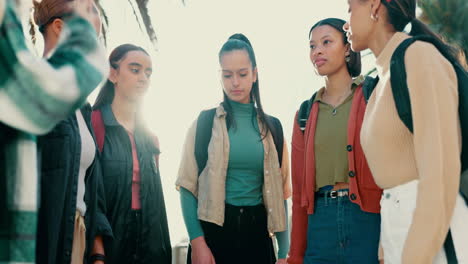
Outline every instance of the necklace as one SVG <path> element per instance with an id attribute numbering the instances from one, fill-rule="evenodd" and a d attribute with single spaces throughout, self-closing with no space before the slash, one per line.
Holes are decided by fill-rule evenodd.
<path id="1" fill-rule="evenodd" d="M 336 101 L 340 102 L 334 105 L 332 104 L 328 104 L 333 107 L 332 111 L 332 115 L 335 116 L 337 113 L 337 108 L 352 94 L 353 90 L 351 89 L 346 93 L 337 97 L 339 99 Z M 326 90 L 325 89 L 321 97 L 329 97 L 326 92 Z"/>

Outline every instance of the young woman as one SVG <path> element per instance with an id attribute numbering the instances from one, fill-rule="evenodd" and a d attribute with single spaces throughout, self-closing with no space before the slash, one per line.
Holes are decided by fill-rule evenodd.
<path id="1" fill-rule="evenodd" d="M 0 0 L 0 7 L 0 81 L 0 191 L 2 195 L 0 202 L 0 262 L 17 263 L 22 262 L 35 263 L 37 208 L 39 193 L 36 139 L 34 135 L 47 133 L 60 121 L 66 118 L 82 105 L 86 98 L 108 74 L 109 67 L 106 61 L 104 48 L 97 41 L 96 33 L 90 22 L 93 18 L 92 8 L 93 0 L 79 0 L 65 20 L 64 26 L 68 33 L 57 45 L 54 53 L 46 59 L 38 58 L 28 50 L 24 36 L 17 3 L 26 1 Z M 89 68 L 95 69 L 94 74 L 89 74 Z M 39 241 L 38 245 L 46 241 Z"/>
<path id="2" fill-rule="evenodd" d="M 378 263 L 378 249 L 380 230 L 380 203 L 381 191 L 374 182 L 363 153 L 359 138 L 362 121 L 366 106 L 361 85 L 355 78 L 361 73 L 361 54 L 351 51 L 343 29 L 345 21 L 335 18 L 327 18 L 313 25 L 309 33 L 310 49 L 310 58 L 317 73 L 325 78 L 325 86 L 315 93 L 312 99 L 304 102 L 300 109 L 309 109 L 306 116 L 302 116 L 304 111 L 299 111 L 294 122 L 292 145 L 293 216 L 290 255 L 287 263 Z"/>
<path id="3" fill-rule="evenodd" d="M 275 263 L 275 254 L 270 234 L 276 234 L 279 247 L 277 263 L 284 263 L 289 246 L 286 205 L 285 201 L 290 195 L 287 153 L 285 145 L 275 145 L 275 138 L 283 138 L 281 125 L 277 119 L 264 113 L 260 99 L 257 66 L 253 49 L 248 39 L 243 34 L 235 34 L 223 45 L 219 53 L 224 99 L 220 106 L 212 110 L 211 122 L 201 122 L 200 117 L 190 128 L 185 144 L 181 166 L 176 184 L 179 188 L 184 218 L 190 239 L 191 251 L 187 258 L 188 263 L 201 264 L 251 263 L 262 264 Z M 197 134 L 206 131 L 211 132 L 211 136 L 203 150 L 207 153 L 207 162 L 200 168 L 197 146 L 201 145 L 198 138 L 203 135 Z"/>
<path id="4" fill-rule="evenodd" d="M 363 148 L 377 184 L 385 190 L 382 199 L 382 231 L 381 242 L 385 263 L 403 263 L 407 264 L 446 263 L 445 253 L 441 249 L 450 227 L 459 263 L 468 261 L 466 257 L 468 250 L 468 229 L 465 223 L 468 216 L 468 210 L 459 194 L 460 170 L 460 128 L 458 112 L 458 91 L 456 74 L 450 60 L 456 55 L 443 56 L 434 45 L 418 40 L 407 49 L 404 59 L 406 71 L 414 133 L 411 133 L 401 120 L 396 109 L 390 81 L 390 60 L 399 44 L 411 36 L 422 35 L 431 36 L 448 50 L 452 52 L 452 48 L 446 45 L 420 21 L 416 17 L 416 0 L 348 0 L 350 19 L 345 26 L 352 49 L 358 51 L 369 48 L 376 57 L 377 70 L 380 80 L 369 99 L 361 134 Z M 408 23 L 412 24 L 409 35 L 402 32 Z M 465 220 L 460 222 L 456 218 Z"/>
<path id="5" fill-rule="evenodd" d="M 106 258 L 109 263 L 123 263 L 148 264 L 152 263 L 171 264 L 171 247 L 163 193 L 159 171 L 158 156 L 160 152 L 157 138 L 145 128 L 139 116 L 139 109 L 142 99 L 149 87 L 152 73 L 152 62 L 150 56 L 143 48 L 129 44 L 123 44 L 114 49 L 110 55 L 109 60 L 111 67 L 110 77 L 101 90 L 94 105 L 93 124 L 101 154 L 100 158 L 103 170 L 103 177 L 106 196 L 107 216 L 111 224 L 114 236 L 114 242 L 106 247 Z"/>
<path id="6" fill-rule="evenodd" d="M 39 209 L 37 240 L 41 242 L 36 248 L 36 263 L 70 263 L 74 264 L 91 263 L 103 263 L 104 251 L 103 238 L 109 240 L 112 236 L 111 228 L 105 216 L 104 192 L 102 182 L 102 177 L 97 156 L 97 147 L 93 138 L 93 133 L 91 125 L 91 106 L 87 104 L 83 107 L 55 126 L 51 132 L 39 138 L 38 145 L 41 157 L 41 193 Z M 44 0 L 35 3 L 34 14 L 34 21 L 38 26 L 44 38 L 44 57 L 48 56 L 56 46 L 65 24 L 63 19 L 71 10 L 74 2 L 62 0 Z M 94 28 L 99 35 L 101 23 L 95 4 L 92 10 L 94 15 L 92 20 Z"/>

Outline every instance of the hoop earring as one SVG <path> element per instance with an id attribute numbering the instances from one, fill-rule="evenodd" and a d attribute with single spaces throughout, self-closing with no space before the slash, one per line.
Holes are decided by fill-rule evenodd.
<path id="1" fill-rule="evenodd" d="M 351 55 L 349 55 L 345 57 L 345 61 L 348 63 L 349 63 L 351 59 L 350 56 Z"/>

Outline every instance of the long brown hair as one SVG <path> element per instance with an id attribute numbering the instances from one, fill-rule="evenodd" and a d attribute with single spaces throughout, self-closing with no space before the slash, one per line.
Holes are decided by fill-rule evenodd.
<path id="1" fill-rule="evenodd" d="M 30 33 L 34 44 L 35 43 L 36 37 L 35 27 L 34 24 L 38 26 L 40 32 L 43 34 L 45 33 L 45 27 L 56 19 L 69 15 L 73 12 L 73 2 L 76 0 L 43 0 L 41 1 L 33 0 L 33 14 L 30 20 Z"/>
<path id="2" fill-rule="evenodd" d="M 131 44 L 122 44 L 114 49 L 111 53 L 109 57 L 109 61 L 110 65 L 113 69 L 118 69 L 119 63 L 126 56 L 128 52 L 135 51 L 141 51 L 149 56 L 146 50 L 141 47 Z M 107 79 L 105 84 L 101 89 L 93 106 L 93 109 L 97 109 L 104 105 L 112 103 L 114 98 L 115 92 L 115 88 L 113 83 L 108 79 Z"/>

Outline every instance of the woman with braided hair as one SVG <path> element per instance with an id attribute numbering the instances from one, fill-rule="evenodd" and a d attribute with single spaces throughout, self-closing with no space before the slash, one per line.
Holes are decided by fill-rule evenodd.
<path id="1" fill-rule="evenodd" d="M 40 241 L 36 249 L 36 262 L 40 264 L 68 263 L 75 264 L 89 263 L 93 264 L 104 263 L 105 258 L 104 243 L 110 241 L 112 237 L 111 227 L 105 215 L 104 189 L 97 149 L 91 124 L 91 105 L 87 102 L 81 109 L 77 110 L 56 125 L 51 132 L 38 138 L 38 145 L 41 156 L 41 178 L 40 182 L 41 192 L 39 210 L 37 240 Z M 66 0 L 44 0 L 40 2 L 34 1 L 34 9 L 33 18 L 44 38 L 44 57 L 48 57 L 53 54 L 64 32 L 66 22 L 70 15 L 72 8 L 79 2 Z M 95 31 L 99 36 L 101 28 L 101 19 L 94 3 L 89 7 L 91 21 Z M 94 69 L 88 68 L 88 75 L 96 74 Z"/>
<path id="2" fill-rule="evenodd" d="M 28 50 L 20 18 L 22 6 L 32 1 L 0 0 L 0 194 L 0 263 L 35 263 L 36 243 L 38 247 L 48 242 L 38 240 L 36 234 L 38 198 L 49 193 L 53 189 L 39 190 L 40 183 L 38 170 L 37 136 L 47 133 L 62 120 L 67 118 L 83 105 L 87 97 L 107 75 L 109 68 L 105 56 L 105 51 L 98 41 L 96 31 L 92 25 L 95 15 L 92 11 L 93 0 L 76 0 L 74 5 L 67 10 L 68 16 L 63 18 L 62 29 L 66 34 L 57 42 L 53 53 L 48 54 L 47 58 L 39 58 Z M 52 261 L 38 259 L 36 263 L 56 263 L 55 255 L 66 253 L 54 250 Z M 62 207 L 59 211 L 53 211 L 52 217 L 62 218 Z M 71 216 L 72 230 L 75 214 L 74 209 Z M 55 153 L 57 159 L 61 158 L 60 153 Z M 59 191 L 65 192 L 66 188 Z"/>

